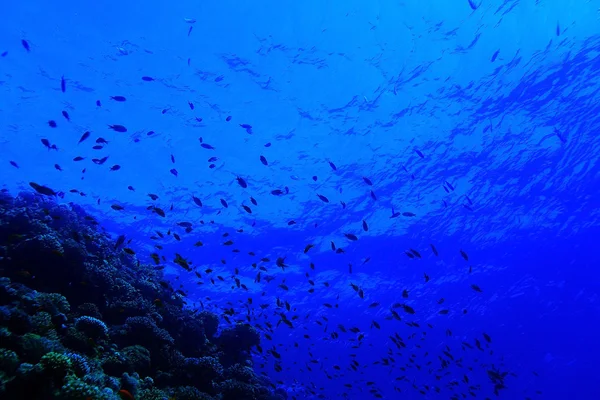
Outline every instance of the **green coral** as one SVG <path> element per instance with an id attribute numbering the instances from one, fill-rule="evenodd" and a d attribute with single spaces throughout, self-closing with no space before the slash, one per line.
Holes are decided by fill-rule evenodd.
<path id="1" fill-rule="evenodd" d="M 63 377 L 67 375 L 71 371 L 72 367 L 72 363 L 69 357 L 63 354 L 54 352 L 50 352 L 42 357 L 39 363 L 45 372 L 52 375 L 56 377 Z"/>
<path id="2" fill-rule="evenodd" d="M 48 312 L 42 311 L 33 315 L 31 319 L 32 324 L 34 333 L 41 335 L 46 335 L 54 329 L 54 325 L 52 322 L 52 317 Z"/>
<path id="3" fill-rule="evenodd" d="M 20 361 L 18 356 L 14 351 L 2 348 L 0 351 L 0 371 L 1 371 L 9 375 L 13 374 L 16 371 L 20 364 Z"/>
<path id="4" fill-rule="evenodd" d="M 64 296 L 58 293 L 38 293 L 37 302 L 43 310 L 53 314 L 63 313 L 64 315 L 70 311 L 70 305 L 67 300 Z"/>
<path id="5" fill-rule="evenodd" d="M 20 354 L 26 362 L 37 363 L 44 354 L 54 351 L 61 351 L 62 347 L 59 342 L 45 338 L 33 333 L 27 333 L 21 337 L 20 346 L 21 350 Z"/>

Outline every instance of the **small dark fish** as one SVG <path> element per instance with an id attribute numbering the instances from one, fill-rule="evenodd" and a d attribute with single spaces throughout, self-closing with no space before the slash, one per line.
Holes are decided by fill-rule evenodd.
<path id="1" fill-rule="evenodd" d="M 241 127 L 246 130 L 247 133 L 249 134 L 253 134 L 252 127 L 251 125 L 247 124 L 240 124 L 240 128 Z"/>
<path id="2" fill-rule="evenodd" d="M 239 185 L 243 188 L 247 188 L 248 186 L 245 180 L 242 178 L 238 176 L 236 179 Z"/>
<path id="3" fill-rule="evenodd" d="M 135 188 L 130 185 L 128 186 L 128 190 L 133 191 L 135 191 Z"/>
<path id="4" fill-rule="evenodd" d="M 91 132 L 88 131 L 84 132 L 79 141 L 78 144 L 84 141 L 88 138 L 89 138 L 90 134 L 90 133 Z"/>
<path id="5" fill-rule="evenodd" d="M 193 195 L 192 194 L 192 198 L 194 202 L 194 203 L 200 207 L 202 207 L 203 206 L 201 200 L 197 197 Z"/>
<path id="6" fill-rule="evenodd" d="M 417 215 L 411 212 L 403 212 L 402 215 L 406 217 L 413 217 Z"/>
<path id="7" fill-rule="evenodd" d="M 445 181 L 445 183 L 448 187 L 449 189 L 453 191 L 455 190 L 453 186 L 447 181 Z"/>
<path id="8" fill-rule="evenodd" d="M 363 181 L 368 185 L 371 186 L 373 185 L 372 181 L 368 178 L 367 177 L 363 177 Z"/>
<path id="9" fill-rule="evenodd" d="M 14 161 L 11 160 L 11 161 L 8 162 L 14 167 L 17 168 L 19 168 L 18 164 Z"/>
<path id="10" fill-rule="evenodd" d="M 484 333 L 482 334 L 484 338 L 487 341 L 485 342 L 491 343 L 491 341 L 492 341 L 490 336 L 488 334 Z"/>
<path id="11" fill-rule="evenodd" d="M 85 157 L 78 156 L 74 158 L 73 157 L 73 161 L 77 161 L 75 162 L 81 161 L 85 159 Z"/>
<path id="12" fill-rule="evenodd" d="M 116 249 L 122 245 L 125 241 L 125 235 L 120 235 L 115 243 L 114 249 Z"/>
<path id="13" fill-rule="evenodd" d="M 376 201 L 377 199 L 377 197 L 373 190 L 371 190 L 370 193 L 371 198 Z"/>
<path id="14" fill-rule="evenodd" d="M 23 39 L 21 41 L 22 46 L 24 47 L 27 52 L 30 52 L 30 46 L 28 42 L 29 41 L 27 41 Z"/>
<path id="15" fill-rule="evenodd" d="M 469 6 L 470 6 L 472 10 L 477 10 L 478 6 L 475 2 L 474 0 L 468 0 Z"/>
<path id="16" fill-rule="evenodd" d="M 439 254 L 436 248 L 433 244 L 430 244 L 431 249 L 435 256 L 438 256 Z"/>
<path id="17" fill-rule="evenodd" d="M 177 170 L 173 168 L 173 169 L 170 170 L 170 173 L 177 177 L 178 176 L 178 172 Z"/>
<path id="18" fill-rule="evenodd" d="M 115 131 L 123 133 L 128 131 L 126 127 L 121 125 L 116 124 L 114 125 L 108 125 L 110 129 L 111 129 Z"/>
<path id="19" fill-rule="evenodd" d="M 97 107 L 101 107 L 101 103 L 100 100 L 96 100 L 96 105 Z"/>
<path id="20" fill-rule="evenodd" d="M 335 171 L 337 171 L 337 168 L 333 162 L 329 161 L 328 161 L 331 168 Z"/>
<path id="21" fill-rule="evenodd" d="M 70 121 L 70 117 L 68 113 L 66 113 L 68 112 L 63 110 L 62 112 L 61 112 L 64 118 L 68 121 Z"/>
<path id="22" fill-rule="evenodd" d="M 268 162 L 266 158 L 265 157 L 261 155 L 260 158 L 261 163 L 266 166 L 268 166 Z"/>
<path id="23" fill-rule="evenodd" d="M 224 199 L 220 199 L 220 203 L 224 206 L 222 207 L 228 208 L 228 204 L 227 203 Z"/>
<path id="24" fill-rule="evenodd" d="M 491 58 L 491 62 L 493 62 L 497 59 L 499 52 L 499 50 L 496 50 L 493 54 Z"/>
<path id="25" fill-rule="evenodd" d="M 201 147 L 205 148 L 206 149 L 213 150 L 216 148 L 211 145 L 206 143 L 201 143 Z"/>
<path id="26" fill-rule="evenodd" d="M 63 171 L 61 167 L 59 166 L 61 165 L 56 164 L 54 165 L 55 169 L 57 169 L 59 171 Z"/>
<path id="27" fill-rule="evenodd" d="M 174 155 L 171 154 L 170 158 L 171 158 L 172 163 L 175 163 L 175 160 Z"/>
<path id="28" fill-rule="evenodd" d="M 195 108 L 193 103 L 190 101 L 188 101 L 188 105 L 192 111 L 193 109 L 194 111 L 194 107 Z"/>
<path id="29" fill-rule="evenodd" d="M 99 150 L 103 149 L 103 146 L 102 145 L 96 145 L 91 148 L 95 150 Z"/>
<path id="30" fill-rule="evenodd" d="M 469 259 L 468 254 L 461 249 L 460 252 L 461 256 L 466 260 L 464 261 L 468 261 Z"/>
<path id="31" fill-rule="evenodd" d="M 560 36 L 561 32 L 560 26 L 558 22 L 557 21 L 556 30 L 556 36 Z"/>
<path id="32" fill-rule="evenodd" d="M 188 30 L 187 36 L 189 37 L 190 36 L 193 29 L 193 26 L 190 26 Z"/>
<path id="33" fill-rule="evenodd" d="M 153 78 L 149 76 L 142 76 L 141 80 L 142 79 L 144 81 L 149 82 L 154 81 L 154 78 Z"/>
<path id="34" fill-rule="evenodd" d="M 126 100 L 127 99 L 123 96 L 118 95 L 116 96 L 110 96 L 110 100 L 111 99 L 118 102 L 125 102 Z"/>
<path id="35" fill-rule="evenodd" d="M 107 161 L 108 157 L 109 156 L 106 156 L 100 159 L 92 159 L 92 163 L 93 162 L 98 165 L 102 165 L 103 164 Z"/>
<path id="36" fill-rule="evenodd" d="M 250 200 L 252 203 L 253 204 L 256 206 L 258 205 L 256 200 L 252 197 L 250 197 Z"/>
<path id="37" fill-rule="evenodd" d="M 344 233 L 344 235 L 348 240 L 353 241 L 357 241 L 358 239 L 359 238 L 355 235 L 350 233 Z"/>
<path id="38" fill-rule="evenodd" d="M 329 199 L 326 197 L 320 194 L 317 194 L 317 195 L 321 201 L 326 202 L 324 203 L 329 203 Z"/>
<path id="39" fill-rule="evenodd" d="M 116 171 L 120 169 L 121 168 L 120 165 L 114 165 L 109 169 L 112 171 Z"/>
<path id="40" fill-rule="evenodd" d="M 251 214 L 252 212 L 251 208 L 245 205 L 242 205 L 243 208 L 246 212 Z"/>
<path id="41" fill-rule="evenodd" d="M 66 82 L 64 76 L 62 76 L 61 79 L 61 90 L 64 94 L 66 90 Z"/>
<path id="42" fill-rule="evenodd" d="M 368 231 L 368 226 L 366 220 L 363 220 L 362 223 L 362 227 L 364 231 Z"/>
<path id="43" fill-rule="evenodd" d="M 271 147 L 271 143 L 269 142 L 265 144 L 264 143 L 264 147 L 269 148 L 267 147 Z"/>
<path id="44" fill-rule="evenodd" d="M 57 193 L 53 190 L 45 186 L 41 185 L 38 184 L 34 182 L 30 182 L 29 185 L 37 192 L 44 195 L 51 196 L 55 196 Z"/>
<path id="45" fill-rule="evenodd" d="M 478 292 L 482 292 L 482 290 L 478 285 L 474 284 L 472 284 L 471 287 L 474 291 Z"/>
<path id="46" fill-rule="evenodd" d="M 111 208 L 117 211 L 120 211 L 124 209 L 125 208 L 121 206 L 116 204 L 112 204 L 114 205 L 111 205 Z"/>
<path id="47" fill-rule="evenodd" d="M 231 116 L 227 116 L 225 120 L 228 122 L 231 121 L 232 117 Z"/>
<path id="48" fill-rule="evenodd" d="M 96 141 L 96 143 L 101 144 L 107 144 L 110 143 L 103 138 L 98 138 Z"/>
<path id="49" fill-rule="evenodd" d="M 424 156 L 422 152 L 420 150 L 416 149 L 414 150 L 417 154 L 417 156 L 418 154 L 420 158 L 424 158 Z"/>
<path id="50" fill-rule="evenodd" d="M 48 124 L 51 128 L 55 128 L 57 127 L 57 123 L 53 120 L 49 120 L 48 123 Z"/>
<path id="51" fill-rule="evenodd" d="M 2 57 L 6 57 L 8 55 L 8 51 L 5 51 L 1 53 L 0 56 Z"/>

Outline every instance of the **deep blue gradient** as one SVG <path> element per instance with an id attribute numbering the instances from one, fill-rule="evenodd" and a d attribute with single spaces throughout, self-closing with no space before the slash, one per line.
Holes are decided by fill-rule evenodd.
<path id="1" fill-rule="evenodd" d="M 453 394 L 494 398 L 487 372 L 493 366 L 508 374 L 500 399 L 598 399 L 600 255 L 600 28 L 598 4 L 592 1 L 505 0 L 415 1 L 241 1 L 167 2 L 106 0 L 97 2 L 11 1 L 2 6 L 0 76 L 0 160 L 3 187 L 16 194 L 35 182 L 66 193 L 61 202 L 74 202 L 99 219 L 113 237 L 124 232 L 142 261 L 151 263 L 151 251 L 167 258 L 166 276 L 187 291 L 192 306 L 221 312 L 229 306 L 237 310 L 233 320 L 245 320 L 246 314 L 265 331 L 272 323 L 272 341 L 262 336 L 263 353 L 255 355 L 255 365 L 297 398 L 370 399 L 376 392 L 386 399 L 449 399 Z M 173 263 L 176 252 L 193 262 L 202 279 Z M 393 319 L 389 308 L 396 302 L 414 307 L 414 316 L 396 308 L 403 321 Z M 446 345 L 455 359 L 442 371 L 440 364 Z M 400 352 L 388 337 L 396 332 L 408 346 Z M 100 136 L 110 143 L 100 150 L 91 149 Z M 235 268 L 248 290 L 235 287 Z M 169 230 L 181 237 L 149 238 Z M 40 142 L 44 137 L 59 148 L 50 151 Z M 193 223 L 192 233 L 177 225 L 184 220 Z M 128 127 L 125 133 L 107 128 L 116 123 Z M 359 333 L 341 332 L 356 326 L 364 336 L 359 347 Z M 293 323 L 293 329 L 280 322 L 283 312 Z M 392 210 L 416 215 L 390 218 Z M 148 206 L 161 207 L 167 214 L 162 218 Z M 276 258 L 285 257 L 285 270 L 275 266 Z M 422 259 L 407 257 L 411 248 L 420 252 Z M 266 352 L 276 346 L 281 361 Z M 241 188 L 235 177 L 245 178 L 248 188 Z M 90 160 L 110 156 L 102 166 Z M 343 234 L 357 234 L 358 241 L 349 241 Z M 350 284 L 363 288 L 362 300 Z M 331 240 L 345 253 L 331 251 Z M 350 369 L 352 358 L 360 363 L 356 371 Z M 192 201 L 192 195 L 202 200 L 202 209 Z M 292 306 L 277 308 L 277 298 Z M 77 144 L 85 130 L 92 136 Z M 215 149 L 201 148 L 200 138 Z M 125 95 L 125 103 L 109 99 Z M 261 265 L 261 283 L 254 281 Z"/>

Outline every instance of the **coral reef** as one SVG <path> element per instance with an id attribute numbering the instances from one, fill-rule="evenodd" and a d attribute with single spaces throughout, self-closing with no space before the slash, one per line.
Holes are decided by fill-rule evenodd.
<path id="1" fill-rule="evenodd" d="M 173 398 L 180 400 L 275 400 L 284 398 L 263 377 L 259 378 L 250 366 L 250 350 L 260 344 L 260 335 L 252 326 L 241 324 L 225 327 L 219 333 L 219 317 L 209 312 L 189 309 L 180 291 L 174 290 L 157 269 L 139 262 L 134 255 L 120 250 L 94 219 L 75 205 L 60 205 L 40 195 L 23 194 L 13 197 L 2 191 L 0 195 L 0 356 L 0 397 L 7 400 L 24 399 L 120 400 L 125 399 L 159 400 Z"/>

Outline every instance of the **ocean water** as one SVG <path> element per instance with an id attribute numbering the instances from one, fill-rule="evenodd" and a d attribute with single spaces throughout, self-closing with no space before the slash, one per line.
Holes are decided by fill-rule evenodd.
<path id="1" fill-rule="evenodd" d="M 62 192 L 56 201 L 75 203 L 97 218 L 114 237 L 124 233 L 141 261 L 150 263 L 157 243 L 167 260 L 166 277 L 188 293 L 190 307 L 205 307 L 220 313 L 232 306 L 239 320 L 249 316 L 262 332 L 262 353 L 255 351 L 254 366 L 295 399 L 403 399 L 496 398 L 513 399 L 599 399 L 597 380 L 599 310 L 600 166 L 600 11 L 595 1 L 506 0 L 400 1 L 106 2 L 8 2 L 2 6 L 0 33 L 0 155 L 2 188 L 14 193 L 31 190 L 30 181 Z M 176 253 L 193 262 L 201 278 L 172 262 Z M 502 385 L 489 379 L 502 374 Z M 190 233 L 180 223 L 191 222 Z"/>

